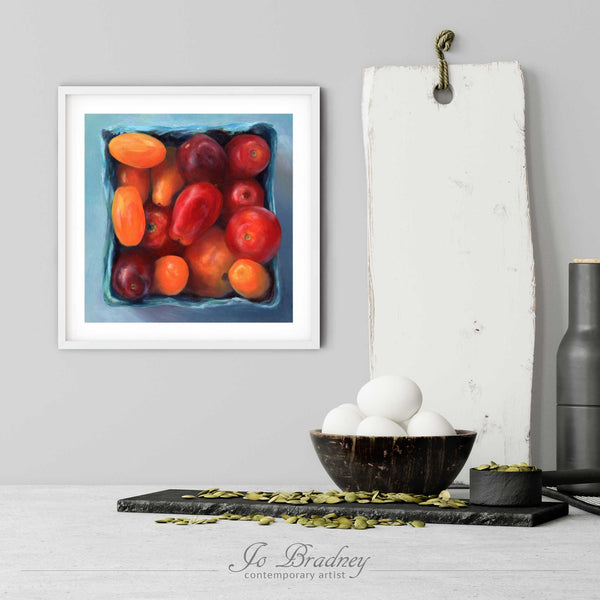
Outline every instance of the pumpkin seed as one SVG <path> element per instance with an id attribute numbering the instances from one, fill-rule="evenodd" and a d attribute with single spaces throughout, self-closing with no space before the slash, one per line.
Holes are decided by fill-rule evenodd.
<path id="1" fill-rule="evenodd" d="M 487 470 L 503 472 L 517 472 L 519 471 L 524 472 L 536 471 L 540 470 L 536 467 L 523 462 L 507 464 L 500 465 L 494 461 L 490 461 L 490 465 L 481 465 L 475 469 L 479 470 Z"/>
<path id="2" fill-rule="evenodd" d="M 181 498 L 184 499 L 194 499 L 198 496 L 188 495 L 182 495 Z"/>
<path id="3" fill-rule="evenodd" d="M 412 527 L 419 528 L 425 527 L 425 523 L 423 521 L 417 520 L 412 520 L 414 521 L 409 521 L 409 523 Z"/>
<path id="4" fill-rule="evenodd" d="M 260 494 L 259 494 L 256 492 L 248 492 L 244 498 L 244 499 L 256 501 L 260 499 Z"/>

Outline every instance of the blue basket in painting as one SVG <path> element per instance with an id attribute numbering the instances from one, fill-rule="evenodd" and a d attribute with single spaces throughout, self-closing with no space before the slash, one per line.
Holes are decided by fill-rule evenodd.
<path id="1" fill-rule="evenodd" d="M 118 255 L 119 243 L 114 232 L 111 215 L 112 201 L 117 186 L 117 163 L 108 150 L 108 144 L 112 138 L 123 133 L 137 131 L 149 134 L 159 139 L 167 146 L 178 146 L 197 133 L 205 133 L 216 139 L 223 147 L 235 134 L 246 133 L 258 135 L 266 140 L 271 150 L 271 159 L 266 169 L 256 177 L 265 190 L 265 208 L 276 214 L 276 209 L 273 191 L 277 137 L 276 131 L 270 124 L 260 123 L 235 123 L 217 129 L 203 128 L 175 128 L 159 127 L 151 128 L 121 127 L 103 130 L 102 135 L 104 146 L 104 185 L 108 215 L 104 261 L 103 293 L 105 302 L 111 306 L 148 306 L 169 305 L 190 308 L 207 309 L 213 306 L 233 306 L 247 304 L 271 309 L 279 304 L 281 295 L 277 255 L 266 266 L 273 278 L 273 288 L 269 297 L 263 301 L 257 302 L 242 298 L 232 293 L 222 298 L 202 298 L 184 293 L 174 296 L 151 295 L 135 302 L 126 300 L 117 295 L 111 283 L 112 266 Z"/>

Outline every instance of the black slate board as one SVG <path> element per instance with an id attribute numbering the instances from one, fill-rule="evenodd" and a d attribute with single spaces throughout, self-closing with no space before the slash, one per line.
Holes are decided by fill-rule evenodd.
<path id="1" fill-rule="evenodd" d="M 405 520 L 421 520 L 427 523 L 533 527 L 568 514 L 568 504 L 563 502 L 544 502 L 538 507 L 494 507 L 470 505 L 464 508 L 455 509 L 400 503 L 378 504 L 368 504 L 350 503 L 296 505 L 245 500 L 240 498 L 226 499 L 208 499 L 204 498 L 182 499 L 183 495 L 197 495 L 199 490 L 170 489 L 119 500 L 116 507 L 119 512 L 138 512 L 168 514 L 199 514 L 206 515 L 227 513 L 242 514 L 262 514 L 268 516 L 278 516 L 282 514 L 296 515 L 304 513 L 324 515 L 333 512 L 340 514 L 354 515 L 358 514 L 373 518 L 399 518 Z"/>

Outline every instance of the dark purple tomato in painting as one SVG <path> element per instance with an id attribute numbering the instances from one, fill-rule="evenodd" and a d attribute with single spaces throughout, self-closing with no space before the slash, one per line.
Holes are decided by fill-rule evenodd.
<path id="1" fill-rule="evenodd" d="M 131 249 L 122 251 L 113 266 L 112 275 L 112 285 L 118 295 L 127 300 L 140 300 L 150 292 L 152 282 L 153 262 L 150 256 L 142 250 L 136 249 Z"/>
<path id="2" fill-rule="evenodd" d="M 223 182 L 228 160 L 224 149 L 210 136 L 201 133 L 193 136 L 179 147 L 176 154 L 176 162 L 180 172 L 188 184 L 200 182 L 208 182 L 219 185 Z"/>

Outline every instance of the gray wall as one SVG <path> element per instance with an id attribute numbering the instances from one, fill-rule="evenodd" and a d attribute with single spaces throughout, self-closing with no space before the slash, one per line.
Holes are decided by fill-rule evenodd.
<path id="1" fill-rule="evenodd" d="M 13 2 L 5 8 L 0 50 L 3 65 L 2 124 L 2 240 L 3 388 L 0 424 L 0 482 L 93 483 L 269 481 L 306 483 L 324 478 L 306 435 L 331 406 L 351 399 L 368 376 L 366 269 L 366 206 L 359 103 L 362 67 L 377 64 L 422 64 L 435 62 L 432 40 L 441 28 L 454 28 L 458 37 L 447 58 L 454 63 L 519 59 L 526 73 L 528 153 L 538 288 L 538 324 L 533 423 L 534 458 L 543 468 L 554 465 L 554 354 L 566 322 L 566 271 L 572 257 L 600 255 L 598 232 L 600 217 L 597 141 L 600 137 L 597 65 L 600 4 L 591 0 L 574 2 L 465 0 L 450 2 L 282 0 L 182 1 L 72 1 Z M 243 84 L 309 84 L 322 86 L 322 349 L 318 351 L 57 351 L 56 248 L 56 86 L 62 84 L 162 85 Z"/>

